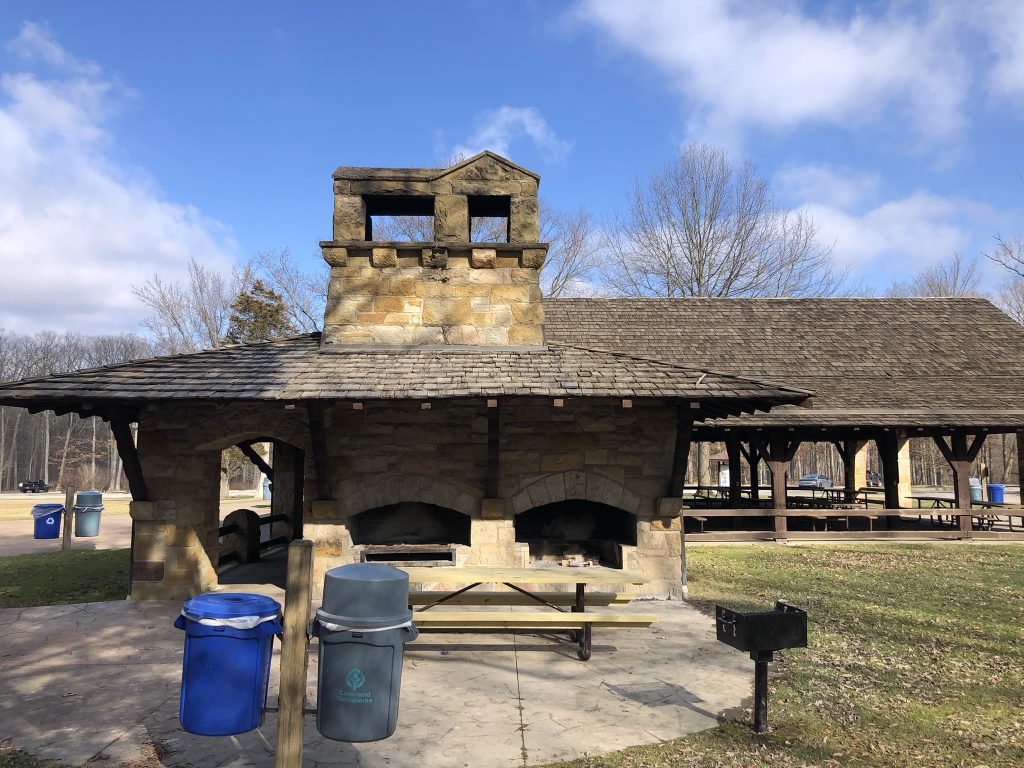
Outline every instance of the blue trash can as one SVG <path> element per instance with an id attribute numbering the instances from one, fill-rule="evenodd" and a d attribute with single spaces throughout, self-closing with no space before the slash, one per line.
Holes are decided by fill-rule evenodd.
<path id="1" fill-rule="evenodd" d="M 61 523 L 64 510 L 63 504 L 38 504 L 34 506 L 31 512 L 34 519 L 34 539 L 55 539 L 60 537 L 62 528 Z"/>
<path id="2" fill-rule="evenodd" d="M 988 501 L 992 503 L 1003 504 L 1005 496 L 1005 486 L 1002 484 L 996 484 L 990 483 L 988 486 Z"/>
<path id="3" fill-rule="evenodd" d="M 187 601 L 174 626 L 185 631 L 185 639 L 179 719 L 184 730 L 194 734 L 210 736 L 236 735 L 253 730 L 261 724 L 267 695 L 273 637 L 282 632 L 280 603 L 268 597 L 243 593 L 204 594 Z"/>

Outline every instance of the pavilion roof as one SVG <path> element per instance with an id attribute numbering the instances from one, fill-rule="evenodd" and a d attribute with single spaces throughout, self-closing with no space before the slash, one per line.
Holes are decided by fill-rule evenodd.
<path id="1" fill-rule="evenodd" d="M 722 414 L 748 412 L 783 402 L 800 402 L 810 394 L 794 387 L 782 387 L 736 375 L 706 373 L 678 361 L 667 362 L 621 352 L 597 351 L 561 343 L 538 349 L 458 348 L 320 348 L 319 333 L 293 338 L 152 359 L 21 381 L 0 386 L 0 404 L 59 410 L 77 410 L 84 401 L 99 410 L 103 403 L 132 404 L 166 401 L 254 401 L 442 399 L 509 396 L 713 399 Z"/>
<path id="2" fill-rule="evenodd" d="M 963 427 L 1024 427 L 1024 329 L 984 298 L 872 299 L 692 299 L 549 299 L 544 302 L 547 338 L 553 343 L 569 341 L 592 348 L 623 351 L 691 364 L 714 372 L 737 373 L 813 391 L 815 396 L 801 407 L 783 406 L 761 413 L 715 422 L 713 426 L 845 427 L 850 426 Z"/>

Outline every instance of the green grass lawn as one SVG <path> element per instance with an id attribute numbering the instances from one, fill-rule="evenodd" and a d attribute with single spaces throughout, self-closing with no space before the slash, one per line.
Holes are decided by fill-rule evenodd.
<path id="1" fill-rule="evenodd" d="M 1014 767 L 1024 766 L 1024 547 L 955 544 L 918 546 L 694 547 L 688 551 L 691 599 L 710 612 L 715 602 L 741 608 L 763 610 L 781 597 L 809 611 L 809 648 L 785 653 L 770 681 L 769 734 L 757 737 L 745 722 L 729 722 L 716 729 L 657 746 L 635 748 L 604 757 L 559 764 L 564 768 L 628 768 L 796 766 L 929 766 Z"/>
<path id="2" fill-rule="evenodd" d="M 57 552 L 0 557 L 0 608 L 5 608 L 68 604 L 122 599 L 126 598 L 129 550 L 110 550 Z"/>

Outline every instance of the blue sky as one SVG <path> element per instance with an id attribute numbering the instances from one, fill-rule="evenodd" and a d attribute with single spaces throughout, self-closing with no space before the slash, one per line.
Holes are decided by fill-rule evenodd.
<path id="1" fill-rule="evenodd" d="M 190 254 L 222 270 L 262 249 L 288 247 L 313 269 L 322 269 L 315 243 L 331 234 L 331 171 L 338 165 L 435 165 L 457 152 L 491 148 L 542 174 L 541 196 L 554 205 L 611 216 L 621 207 L 628 184 L 667 163 L 687 140 L 708 141 L 755 160 L 786 206 L 809 208 L 840 259 L 874 291 L 954 252 L 980 256 L 995 235 L 1024 233 L 1024 2 L 1006 1 L 898 3 L 657 1 L 308 3 L 68 3 L 8 0 L 0 13 L 0 327 L 23 332 L 51 326 L 93 332 L 136 329 L 142 311 L 129 288 L 155 273 L 178 279 Z M 995 290 L 1003 276 L 985 262 L 987 288 Z"/>

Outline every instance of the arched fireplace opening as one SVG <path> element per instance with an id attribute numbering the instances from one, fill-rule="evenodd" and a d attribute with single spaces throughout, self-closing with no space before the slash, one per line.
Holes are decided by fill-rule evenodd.
<path id="1" fill-rule="evenodd" d="M 350 518 L 349 529 L 353 543 L 360 554 L 360 559 L 367 562 L 388 562 L 394 564 L 406 563 L 421 565 L 455 563 L 455 545 L 469 545 L 471 524 L 468 516 L 448 508 L 420 502 L 401 502 L 368 510 Z"/>
<path id="2" fill-rule="evenodd" d="M 616 507 L 596 502 L 575 499 L 552 503 L 531 509 L 517 515 L 515 521 L 516 541 L 528 544 L 531 561 L 552 562 L 568 565 L 601 565 L 617 568 L 623 568 L 622 546 L 635 546 L 637 539 L 637 517 Z"/>

